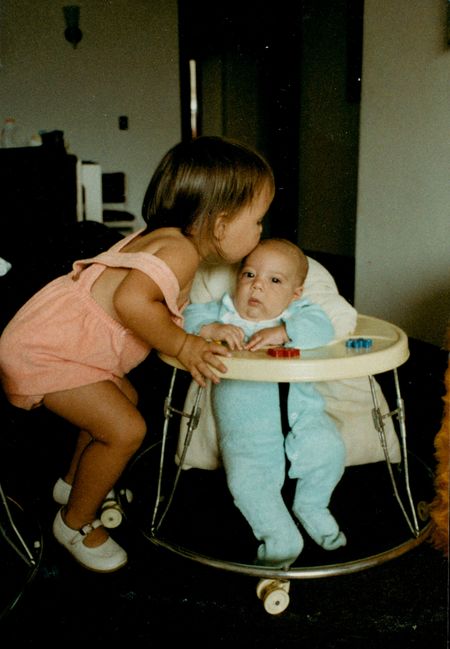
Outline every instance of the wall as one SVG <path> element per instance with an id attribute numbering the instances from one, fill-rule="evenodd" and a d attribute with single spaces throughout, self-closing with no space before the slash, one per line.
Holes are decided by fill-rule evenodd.
<path id="1" fill-rule="evenodd" d="M 448 172 L 450 168 L 449 127 L 450 85 L 449 81 L 450 49 L 446 42 L 446 2 L 442 0 L 365 0 L 364 36 L 357 220 L 355 305 L 360 312 L 386 319 L 402 327 L 408 335 L 438 345 L 443 344 L 450 313 L 450 188 Z"/>
<path id="2" fill-rule="evenodd" d="M 403 327 L 410 336 L 441 345 L 450 311 L 449 264 L 449 212 L 450 208 L 448 126 L 450 48 L 445 44 L 445 0 L 365 0 L 363 77 L 361 106 L 356 248 L 356 307 L 362 312 L 390 320 Z M 2 0 L 0 7 L 0 119 L 13 115 L 26 139 L 39 130 L 63 130 L 70 151 L 83 159 L 99 162 L 106 171 L 125 170 L 129 181 L 129 209 L 139 215 L 147 181 L 164 152 L 181 138 L 179 94 L 177 0 L 91 0 L 81 6 L 82 41 L 75 50 L 64 40 L 63 4 L 50 0 Z M 118 115 L 129 115 L 129 131 L 118 131 Z"/>
<path id="3" fill-rule="evenodd" d="M 177 0 L 91 0 L 80 5 L 80 27 L 84 36 L 76 49 L 64 39 L 63 3 L 52 0 L 2 0 L 0 7 L 0 121 L 9 116 L 15 116 L 23 144 L 28 143 L 31 136 L 41 130 L 63 130 L 67 149 L 82 159 L 99 163 L 106 172 L 125 171 L 128 181 L 128 210 L 139 216 L 143 197 L 150 177 L 163 154 L 181 138 L 180 113 L 177 8 Z M 128 115 L 130 129 L 122 132 L 118 127 L 118 115 Z"/>

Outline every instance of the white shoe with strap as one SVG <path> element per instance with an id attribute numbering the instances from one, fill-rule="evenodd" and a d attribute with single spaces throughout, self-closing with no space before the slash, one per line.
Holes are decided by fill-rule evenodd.
<path id="1" fill-rule="evenodd" d="M 78 562 L 84 567 L 92 571 L 106 573 L 115 571 L 126 565 L 128 559 L 126 551 L 110 537 L 105 542 L 98 546 L 94 547 L 88 547 L 83 543 L 83 539 L 91 532 L 102 525 L 101 521 L 97 519 L 78 530 L 73 529 L 66 525 L 62 516 L 62 507 L 56 515 L 53 525 L 53 533 L 57 541 L 67 549 Z"/>

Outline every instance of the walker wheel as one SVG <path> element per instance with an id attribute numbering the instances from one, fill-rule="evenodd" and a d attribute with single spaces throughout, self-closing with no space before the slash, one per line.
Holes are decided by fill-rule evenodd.
<path id="1" fill-rule="evenodd" d="M 130 489 L 124 488 L 119 491 L 119 496 L 124 499 L 127 504 L 129 504 L 133 501 L 134 495 L 132 491 Z"/>
<path id="2" fill-rule="evenodd" d="M 424 501 L 419 501 L 417 505 L 417 513 L 421 521 L 425 521 L 424 522 L 428 520 L 430 515 L 429 508 L 429 503 L 428 503 Z"/>
<path id="3" fill-rule="evenodd" d="M 123 518 L 121 509 L 116 501 L 105 501 L 104 505 L 103 503 L 100 519 L 104 527 L 111 529 L 118 527 L 121 523 Z"/>
<path id="4" fill-rule="evenodd" d="M 277 615 L 285 611 L 288 606 L 290 601 L 289 593 L 290 581 L 264 579 L 259 581 L 256 590 L 258 598 L 262 600 L 265 608 L 266 612 L 272 615 Z"/>

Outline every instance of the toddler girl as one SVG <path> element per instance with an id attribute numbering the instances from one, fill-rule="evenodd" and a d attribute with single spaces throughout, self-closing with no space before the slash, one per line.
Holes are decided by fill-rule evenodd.
<path id="1" fill-rule="evenodd" d="M 21 308 L 6 327 L 0 339 L 0 377 L 9 402 L 26 410 L 42 405 L 81 429 L 68 474 L 55 485 L 54 498 L 63 505 L 56 516 L 53 526 L 54 537 L 85 567 L 100 572 L 113 572 L 127 563 L 127 554 L 108 534 L 97 518 L 97 511 L 146 435 L 146 423 L 137 408 L 137 393 L 125 375 L 144 360 L 152 348 L 178 358 L 201 386 L 209 379 L 216 383 L 218 379 L 211 366 L 220 372 L 227 371 L 219 357 L 228 355 L 225 347 L 184 332 L 182 315 L 197 268 L 201 261 L 235 263 L 257 246 L 262 230 L 262 220 L 274 196 L 273 172 L 263 158 L 243 145 L 217 137 L 200 137 L 177 145 L 163 157 L 151 180 L 144 201 L 143 211 L 146 228 L 123 239 L 107 251 L 93 258 L 75 262 L 71 273 L 54 280 L 35 295 Z"/>

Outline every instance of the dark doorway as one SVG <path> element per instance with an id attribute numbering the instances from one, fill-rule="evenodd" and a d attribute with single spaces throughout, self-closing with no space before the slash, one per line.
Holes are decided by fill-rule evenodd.
<path id="1" fill-rule="evenodd" d="M 201 0 L 179 0 L 180 65 L 181 75 L 183 138 L 192 137 L 190 78 L 189 61 L 195 61 L 195 74 L 198 109 L 194 135 L 213 134 L 239 139 L 256 148 L 267 158 L 274 170 L 277 187 L 276 197 L 267 219 L 265 235 L 286 237 L 309 250 L 353 257 L 355 230 L 358 126 L 363 0 L 302 0 L 296 3 L 263 4 L 254 0 L 231 0 L 222 4 Z"/>

